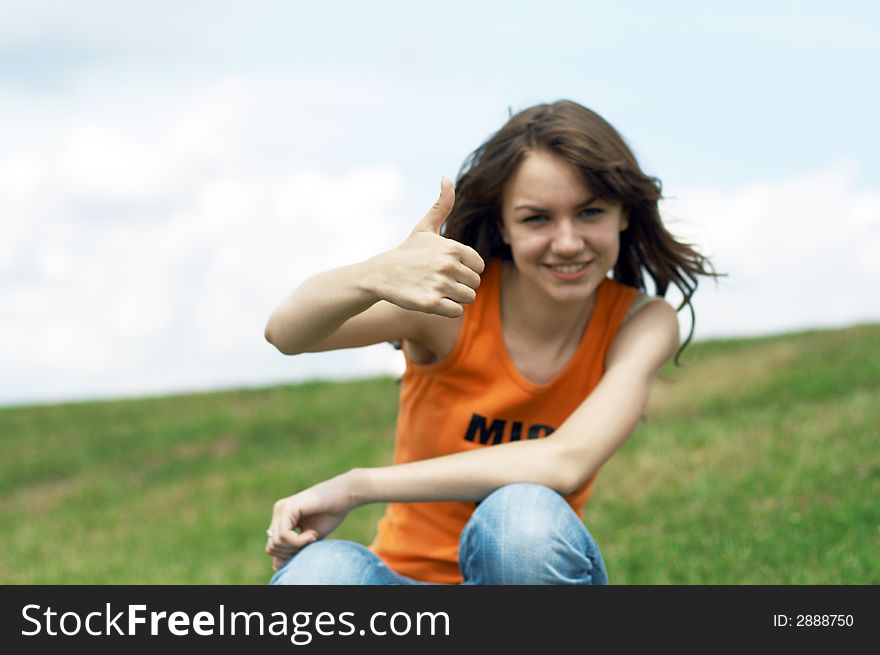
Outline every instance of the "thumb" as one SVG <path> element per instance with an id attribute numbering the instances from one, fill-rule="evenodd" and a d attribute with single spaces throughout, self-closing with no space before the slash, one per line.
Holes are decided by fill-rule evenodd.
<path id="1" fill-rule="evenodd" d="M 449 178 L 443 176 L 441 179 L 441 191 L 437 200 L 417 225 L 414 231 L 423 230 L 428 230 L 438 234 L 444 222 L 453 209 L 455 196 L 453 185 Z"/>

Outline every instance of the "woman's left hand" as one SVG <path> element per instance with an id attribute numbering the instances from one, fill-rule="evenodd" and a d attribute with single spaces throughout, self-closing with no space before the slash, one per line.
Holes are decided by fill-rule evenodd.
<path id="1" fill-rule="evenodd" d="M 303 547 L 327 536 L 342 523 L 348 513 L 353 507 L 348 476 L 341 475 L 313 486 L 295 494 L 278 500 L 274 505 L 269 530 L 271 534 L 268 540 L 265 552 L 273 557 L 273 566 L 276 570 L 288 559 Z"/>

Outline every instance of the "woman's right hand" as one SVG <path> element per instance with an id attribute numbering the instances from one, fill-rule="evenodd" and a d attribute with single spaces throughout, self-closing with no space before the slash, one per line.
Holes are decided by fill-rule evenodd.
<path id="1" fill-rule="evenodd" d="M 437 201 L 415 227 L 407 239 L 397 247 L 372 259 L 369 281 L 377 296 L 402 308 L 453 318 L 463 315 L 463 305 L 474 301 L 485 264 L 480 256 L 473 248 L 439 235 L 440 229 L 454 206 L 454 189 L 451 181 L 444 176 L 441 181 L 441 192 Z"/>

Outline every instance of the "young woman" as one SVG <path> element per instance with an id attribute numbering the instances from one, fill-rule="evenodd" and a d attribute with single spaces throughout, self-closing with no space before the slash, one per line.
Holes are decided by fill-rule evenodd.
<path id="1" fill-rule="evenodd" d="M 699 275 L 713 275 L 705 258 L 667 233 L 658 214 L 659 181 L 644 174 L 618 132 L 598 115 L 573 101 L 561 101 L 521 111 L 466 160 L 455 187 L 444 177 L 439 199 L 400 246 L 359 263 L 313 276 L 278 306 L 266 326 L 266 338 L 285 354 L 357 347 L 387 341 L 401 343 L 405 358 L 393 466 L 354 469 L 276 502 L 267 535 L 277 584 L 600 584 L 608 581 L 600 551 L 583 522 L 583 510 L 598 471 L 638 424 L 659 368 L 680 348 L 676 310 L 662 299 L 671 283 L 680 288 L 688 308 Z M 371 547 L 327 538 L 352 508 L 371 502 L 389 502 Z M 646 296 L 645 276 L 651 276 L 657 296 Z"/>

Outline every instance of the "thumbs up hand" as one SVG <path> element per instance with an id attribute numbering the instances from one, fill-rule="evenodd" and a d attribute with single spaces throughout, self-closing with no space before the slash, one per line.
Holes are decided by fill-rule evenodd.
<path id="1" fill-rule="evenodd" d="M 475 249 L 438 234 L 442 225 L 452 210 L 454 203 L 454 189 L 451 181 L 443 176 L 440 196 L 402 244 L 372 259 L 371 284 L 379 297 L 402 308 L 453 318 L 463 315 L 463 305 L 473 302 L 485 264 Z"/>

